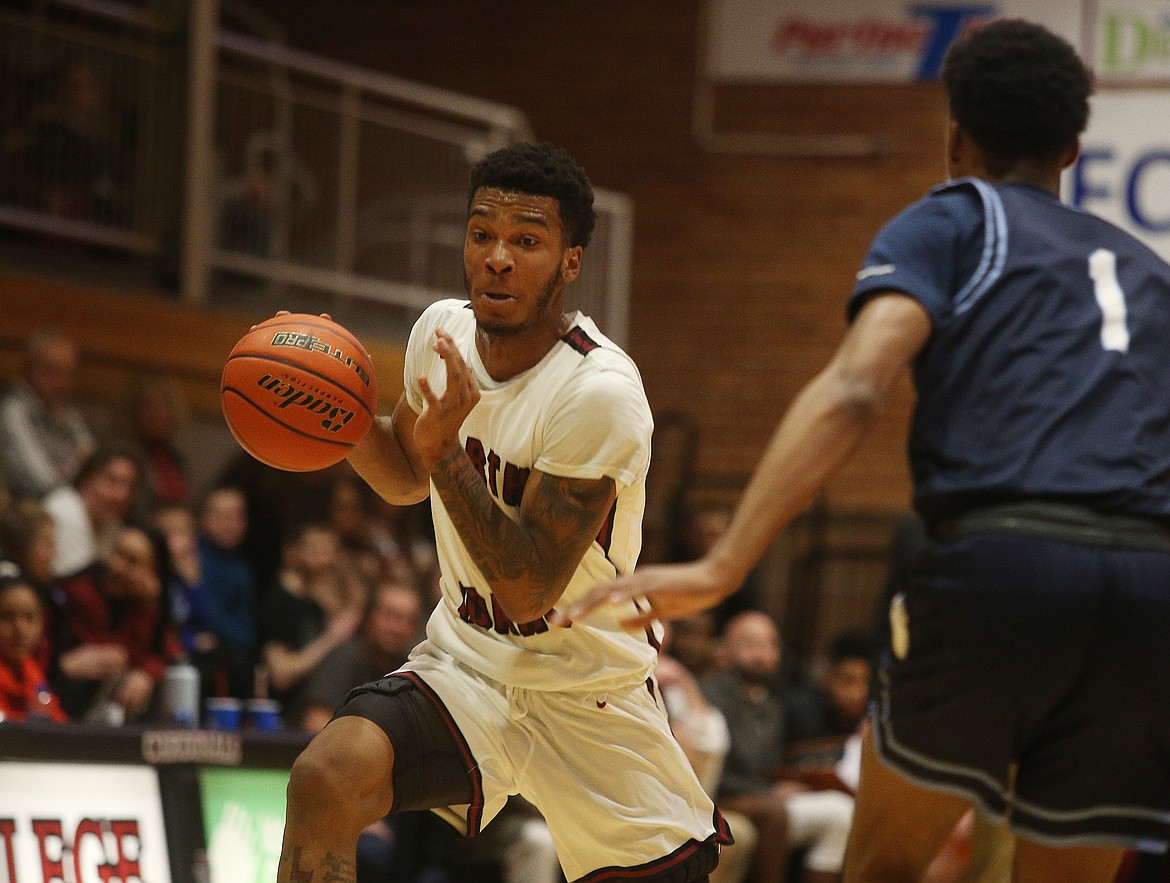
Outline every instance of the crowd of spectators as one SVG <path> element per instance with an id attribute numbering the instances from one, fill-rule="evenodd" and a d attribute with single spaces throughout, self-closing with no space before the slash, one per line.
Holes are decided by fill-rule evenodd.
<path id="1" fill-rule="evenodd" d="M 425 512 L 403 512 L 377 505 L 344 464 L 307 478 L 233 460 L 207 489 L 196 491 L 175 437 L 184 411 L 182 391 L 169 377 L 152 376 L 136 379 L 110 430 L 96 434 L 72 398 L 80 354 L 76 343 L 63 334 L 47 330 L 30 336 L 18 376 L 0 398 L 0 559 L 5 560 L 4 608 L 24 609 L 29 592 L 38 600 L 38 616 L 0 634 L 4 681 L 0 686 L 0 717 L 58 717 L 102 723 L 160 722 L 160 682 L 167 666 L 183 658 L 200 670 L 202 697 L 273 698 L 281 700 L 285 727 L 303 727 L 301 694 L 318 668 L 336 654 L 351 653 L 374 589 L 388 580 L 416 598 L 402 644 L 414 642 L 435 597 L 435 563 Z"/>
<path id="2" fill-rule="evenodd" d="M 19 377 L 1 399 L 0 502 L 0 719 L 75 720 L 103 726 L 165 723 L 159 686 L 168 665 L 184 659 L 199 671 L 202 698 L 278 699 L 285 728 L 314 732 L 323 727 L 351 688 L 396 668 L 421 636 L 426 616 L 438 599 L 437 566 L 426 505 L 402 509 L 378 501 L 344 463 L 316 473 L 283 473 L 239 453 L 204 490 L 195 487 L 175 436 L 182 422 L 183 396 L 173 379 L 155 376 L 135 380 L 112 431 L 95 434 L 72 399 L 79 348 L 61 333 L 44 332 L 29 339 Z M 761 605 L 763 591 L 754 581 L 722 609 L 671 625 L 656 678 L 677 736 L 736 834 L 737 846 L 726 851 L 714 882 L 835 879 L 852 810 L 845 747 L 856 731 L 868 693 L 871 648 L 862 637 L 845 637 L 837 644 L 824 682 L 795 689 L 781 683 L 779 631 Z M 359 856 L 363 879 L 412 879 L 446 865 L 447 880 L 459 880 L 457 869 L 483 861 L 499 868 L 503 881 L 559 881 L 555 852 L 540 814 L 518 800 L 493 826 L 494 834 L 469 847 L 426 819 L 407 816 L 384 820 L 363 834 Z M 725 526 L 727 507 L 712 507 L 675 520 L 683 534 L 646 551 L 694 556 Z"/>

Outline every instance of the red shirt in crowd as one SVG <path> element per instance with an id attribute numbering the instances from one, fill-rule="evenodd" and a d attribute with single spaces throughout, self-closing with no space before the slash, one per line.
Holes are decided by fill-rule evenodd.
<path id="1" fill-rule="evenodd" d="M 50 691 L 43 671 L 32 658 L 26 658 L 20 665 L 18 671 L 8 664 L 0 662 L 0 720 L 15 720 L 46 719 L 63 723 L 69 719 L 60 706 L 57 697 Z"/>
<path id="2" fill-rule="evenodd" d="M 131 668 L 144 670 L 157 683 L 170 660 L 180 655 L 181 648 L 173 628 L 166 622 L 163 611 L 157 601 L 136 598 L 114 599 L 104 595 L 97 585 L 97 568 L 90 568 L 63 582 L 69 646 L 58 650 L 66 650 L 81 644 L 119 644 L 126 650 Z"/>

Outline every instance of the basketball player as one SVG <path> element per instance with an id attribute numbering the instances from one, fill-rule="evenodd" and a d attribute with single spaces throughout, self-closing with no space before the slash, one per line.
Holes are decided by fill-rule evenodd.
<path id="1" fill-rule="evenodd" d="M 933 540 L 917 562 L 909 589 L 892 603 L 893 648 L 883 670 L 867 742 L 845 879 L 914 881 L 971 803 L 993 819 L 1007 816 L 1018 837 L 1013 879 L 1033 881 L 1111 881 L 1125 846 L 1165 850 L 1170 829 L 1170 373 L 1170 267 L 1133 238 L 1108 223 L 1059 203 L 1059 173 L 1075 159 L 1087 117 L 1092 78 L 1071 46 L 1042 28 L 1022 21 L 998 21 L 953 44 L 942 71 L 952 114 L 945 146 L 951 180 L 889 221 L 870 247 L 850 304 L 851 327 L 831 362 L 792 403 L 743 497 L 730 530 L 706 557 L 689 565 L 646 569 L 562 612 L 574 619 L 595 605 L 649 596 L 652 616 L 677 617 L 712 605 L 738 585 L 773 537 L 799 513 L 849 458 L 899 380 L 912 366 L 918 397 L 909 443 L 916 504 Z"/>
<path id="2" fill-rule="evenodd" d="M 427 625 L 427 638 L 399 671 L 357 690 L 292 767 L 279 880 L 288 883 L 354 881 L 355 842 L 361 829 L 391 811 L 431 809 L 472 837 L 502 808 L 509 794 L 521 793 L 545 815 L 567 879 L 705 881 L 729 836 L 670 732 L 663 704 L 651 676 L 661 632 L 658 625 L 631 635 L 618 621 L 637 612 L 635 603 L 580 620 L 570 629 L 550 629 L 546 617 L 556 604 L 580 599 L 593 587 L 632 569 L 639 550 L 652 421 L 638 372 L 630 359 L 583 314 L 563 312 L 564 285 L 576 278 L 595 222 L 592 190 L 584 171 L 564 152 L 549 145 L 521 144 L 490 153 L 472 172 L 464 263 L 469 301 L 443 300 L 426 309 L 412 331 L 405 359 L 405 391 L 390 418 L 382 418 L 349 458 L 355 469 L 390 503 L 411 504 L 431 496 L 444 595 Z"/>

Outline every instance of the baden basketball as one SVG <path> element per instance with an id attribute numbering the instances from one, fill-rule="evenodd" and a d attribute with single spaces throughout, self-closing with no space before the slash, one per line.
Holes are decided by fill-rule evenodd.
<path id="1" fill-rule="evenodd" d="M 303 472 L 326 468 L 342 460 L 370 429 L 377 404 L 376 381 L 370 356 L 355 336 L 331 319 L 305 314 L 280 315 L 259 324 L 236 344 L 229 356 L 220 382 L 223 413 L 234 437 L 246 451 L 265 464 L 287 471 Z"/>

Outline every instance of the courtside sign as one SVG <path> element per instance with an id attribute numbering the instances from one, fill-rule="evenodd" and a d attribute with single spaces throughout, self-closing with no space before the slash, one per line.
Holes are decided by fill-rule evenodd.
<path id="1" fill-rule="evenodd" d="M 0 883 L 107 883 L 115 879 L 123 883 L 170 883 L 171 878 L 156 770 L 140 766 L 15 762 L 0 762 Z"/>

